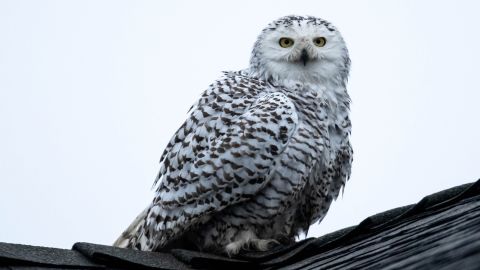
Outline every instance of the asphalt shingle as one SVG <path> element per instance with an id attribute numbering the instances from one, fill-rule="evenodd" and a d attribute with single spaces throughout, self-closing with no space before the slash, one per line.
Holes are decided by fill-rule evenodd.
<path id="1" fill-rule="evenodd" d="M 37 269 L 217 269 L 283 269 L 287 270 L 300 269 L 464 269 L 469 270 L 480 269 L 480 180 L 474 183 L 462 185 L 427 196 L 418 203 L 393 209 L 367 218 L 358 225 L 340 230 L 318 238 L 309 238 L 286 247 L 278 247 L 268 252 L 256 253 L 246 253 L 232 258 L 190 250 L 176 249 L 163 252 L 145 252 L 87 243 L 76 243 L 71 250 L 4 243 L 0 243 L 0 269 L 32 270 Z"/>

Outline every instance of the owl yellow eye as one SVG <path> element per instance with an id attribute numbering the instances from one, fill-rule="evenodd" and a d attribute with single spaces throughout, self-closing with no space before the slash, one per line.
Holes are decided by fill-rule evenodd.
<path id="1" fill-rule="evenodd" d="M 326 39 L 323 37 L 316 37 L 318 38 L 314 38 L 313 41 L 313 42 L 316 46 L 321 47 L 325 46 L 326 42 Z"/>
<path id="2" fill-rule="evenodd" d="M 279 43 L 279 44 L 281 47 L 286 48 L 293 46 L 294 42 L 294 40 L 290 38 L 282 37 L 284 38 L 280 38 Z"/>

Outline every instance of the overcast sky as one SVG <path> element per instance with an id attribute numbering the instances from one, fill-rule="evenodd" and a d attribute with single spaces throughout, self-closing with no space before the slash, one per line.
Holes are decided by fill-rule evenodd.
<path id="1" fill-rule="evenodd" d="M 69 248 L 78 241 L 110 244 L 154 196 L 151 186 L 158 169 L 158 160 L 167 141 L 184 120 L 188 109 L 202 91 L 219 76 L 222 70 L 237 70 L 247 67 L 251 48 L 261 29 L 274 19 L 288 14 L 313 15 L 332 21 L 342 32 L 351 53 L 352 67 L 348 88 L 353 101 L 351 111 L 353 126 L 352 141 L 354 152 L 353 173 L 343 195 L 333 205 L 322 223 L 311 228 L 309 236 L 319 236 L 357 223 L 373 214 L 415 202 L 429 194 L 480 178 L 479 77 L 480 47 L 478 5 L 476 1 L 298 1 L 72 1 L 0 1 L 0 241 Z"/>

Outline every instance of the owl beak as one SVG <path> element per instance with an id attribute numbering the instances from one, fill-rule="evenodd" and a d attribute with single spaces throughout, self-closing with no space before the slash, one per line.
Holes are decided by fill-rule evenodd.
<path id="1" fill-rule="evenodd" d="M 301 53 L 301 54 L 300 58 L 304 65 L 305 66 L 309 59 L 309 57 L 308 53 L 306 49 L 303 49 Z"/>

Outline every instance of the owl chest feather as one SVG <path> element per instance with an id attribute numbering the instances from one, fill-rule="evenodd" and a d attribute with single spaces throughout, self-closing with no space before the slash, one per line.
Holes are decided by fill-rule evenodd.
<path id="1" fill-rule="evenodd" d="M 327 172 L 335 161 L 343 144 L 348 143 L 348 137 L 349 129 L 340 128 L 345 119 L 342 119 L 348 115 L 348 107 L 342 107 L 342 99 L 348 100 L 348 96 L 343 97 L 336 95 L 334 91 L 329 92 L 325 89 L 298 85 L 298 86 L 285 89 L 283 93 L 291 99 L 296 108 L 298 116 L 297 132 L 292 137 L 287 148 L 280 159 L 272 184 L 276 190 L 291 193 L 290 202 L 286 206 L 288 214 L 304 221 L 296 225 L 307 228 L 312 221 L 324 215 L 326 207 L 330 203 L 328 194 L 332 186 L 339 186 L 332 182 L 336 180 L 330 176 L 326 177 Z"/>
<path id="2" fill-rule="evenodd" d="M 308 85 L 296 84 L 283 90 L 284 94 L 291 99 L 296 109 L 298 116 L 298 122 L 297 131 L 291 141 L 296 147 L 301 147 L 311 154 L 313 160 L 310 159 L 306 162 L 319 161 L 327 161 L 331 158 L 333 158 L 331 154 L 337 150 L 340 146 L 341 142 L 348 130 L 341 129 L 343 118 L 348 115 L 348 107 L 343 105 L 349 97 L 342 95 L 342 92 L 337 90 L 332 87 L 329 88 L 321 85 Z"/>

